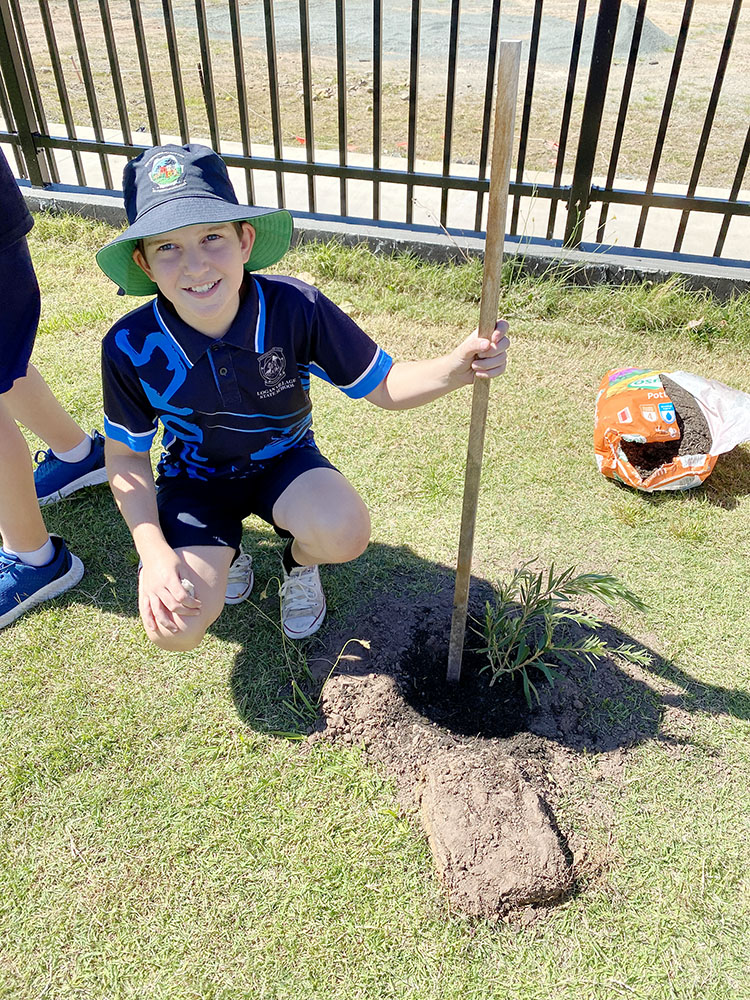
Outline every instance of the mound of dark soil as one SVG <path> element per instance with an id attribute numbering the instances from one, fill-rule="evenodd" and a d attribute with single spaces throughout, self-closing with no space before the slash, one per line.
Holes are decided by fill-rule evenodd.
<path id="1" fill-rule="evenodd" d="M 683 455 L 688 454 L 692 455 L 709 454 L 712 443 L 712 436 L 707 422 L 699 405 L 690 393 L 667 376 L 662 374 L 660 378 L 665 391 L 674 405 L 679 429 L 681 433 L 678 454 Z"/>
<path id="2" fill-rule="evenodd" d="M 353 632 L 329 636 L 317 670 L 322 679 L 338 657 L 338 671 L 326 681 L 321 694 L 322 717 L 310 740 L 323 739 L 362 746 L 368 757 L 396 780 L 401 804 L 417 812 L 432 848 L 435 864 L 453 906 L 472 915 L 531 914 L 570 894 L 576 883 L 576 861 L 587 853 L 574 829 L 559 827 L 556 804 L 571 794 L 571 776 L 582 751 L 599 754 L 603 776 L 609 766 L 620 768 L 622 749 L 656 732 L 661 708 L 637 670 L 606 660 L 596 671 L 575 677 L 563 673 L 553 688 L 539 680 L 539 704 L 527 705 L 521 685 L 509 677 L 490 687 L 477 652 L 467 651 L 459 685 L 448 685 L 445 678 L 453 594 L 453 577 L 446 576 L 439 591 L 422 602 L 404 602 L 391 595 L 409 592 L 399 581 L 371 609 L 370 618 L 355 625 L 362 644 L 350 641 L 343 656 L 338 655 Z"/>
<path id="3" fill-rule="evenodd" d="M 402 659 L 399 674 L 399 683 L 404 698 L 425 721 L 442 726 L 458 736 L 509 737 L 527 729 L 529 710 L 520 682 L 507 674 L 492 686 L 486 668 L 486 660 L 472 648 L 465 649 L 460 680 L 455 684 L 446 680 L 447 636 L 444 632 L 430 632 L 420 629 Z"/>

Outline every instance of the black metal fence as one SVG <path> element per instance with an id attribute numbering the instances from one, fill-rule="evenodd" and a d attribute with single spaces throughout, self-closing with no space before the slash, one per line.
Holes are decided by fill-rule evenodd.
<path id="1" fill-rule="evenodd" d="M 104 0 L 0 0 L 0 143 L 10 144 L 19 175 L 37 186 L 71 185 L 89 189 L 117 190 L 124 160 L 161 141 L 207 141 L 238 169 L 250 203 L 283 205 L 298 213 L 385 221 L 454 232 L 481 232 L 485 220 L 492 99 L 499 37 L 522 37 L 524 44 L 516 156 L 511 188 L 510 234 L 571 246 L 616 244 L 671 254 L 689 251 L 722 259 L 750 257 L 750 202 L 741 190 L 750 152 L 750 31 L 739 0 L 727 4 L 722 18 L 713 5 L 614 0 L 504 3 L 498 0 L 433 0 L 428 9 L 418 0 Z"/>

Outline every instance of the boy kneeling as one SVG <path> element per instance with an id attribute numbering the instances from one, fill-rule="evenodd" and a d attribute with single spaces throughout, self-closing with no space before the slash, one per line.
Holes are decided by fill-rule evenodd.
<path id="1" fill-rule="evenodd" d="M 207 147 L 192 144 L 151 148 L 126 165 L 123 182 L 129 229 L 97 253 L 99 266 L 128 294 L 158 296 L 117 322 L 102 342 L 107 466 L 114 497 L 130 529 L 142 563 L 139 580 L 139 609 L 148 638 L 165 649 L 195 649 L 226 603 L 242 602 L 252 589 L 252 560 L 240 547 L 243 518 L 252 513 L 267 521 L 287 542 L 283 555 L 282 624 L 286 636 L 298 640 L 316 632 L 326 610 L 318 564 L 348 562 L 364 552 L 370 537 L 370 516 L 358 493 L 317 449 L 313 436 L 309 387 L 311 373 L 386 410 L 420 406 L 478 378 L 502 374 L 506 365 L 507 324 L 499 321 L 490 342 L 474 333 L 446 357 L 397 364 L 320 291 L 293 278 L 250 274 L 277 262 L 289 248 L 293 223 L 288 211 L 239 206 L 222 159 Z M 164 429 L 156 486 L 148 454 L 160 421 Z"/>

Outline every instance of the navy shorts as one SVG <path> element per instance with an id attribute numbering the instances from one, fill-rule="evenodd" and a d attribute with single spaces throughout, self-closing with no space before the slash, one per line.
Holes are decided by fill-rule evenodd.
<path id="1" fill-rule="evenodd" d="M 161 527 L 167 542 L 173 548 L 206 545 L 239 548 L 242 532 L 242 520 L 253 513 L 271 525 L 281 537 L 291 537 L 290 533 L 274 525 L 272 514 L 274 504 L 288 486 L 303 473 L 313 468 L 335 468 L 320 452 L 314 444 L 304 444 L 292 448 L 262 464 L 258 471 L 239 479 L 216 478 L 207 482 L 180 476 L 172 478 L 160 477 L 157 481 L 157 502 Z"/>
<path id="2" fill-rule="evenodd" d="M 26 375 L 35 339 L 40 313 L 40 299 L 39 290 L 25 236 L 8 246 L 0 248 L 0 287 L 2 291 L 2 309 L 0 313 L 0 394 L 7 392 L 12 386 L 15 380 Z"/>
<path id="3" fill-rule="evenodd" d="M 4 154 L 0 150 L 0 287 L 2 291 L 2 309 L 0 313 L 0 394 L 8 392 L 15 380 L 26 375 L 36 333 L 40 311 L 39 290 L 25 237 L 33 225 L 33 220 Z"/>

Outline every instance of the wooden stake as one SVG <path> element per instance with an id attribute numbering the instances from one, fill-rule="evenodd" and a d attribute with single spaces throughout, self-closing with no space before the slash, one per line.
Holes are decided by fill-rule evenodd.
<path id="1" fill-rule="evenodd" d="M 489 338 L 494 330 L 497 318 L 504 243 L 521 50 L 521 41 L 500 42 L 486 238 L 479 322 L 479 336 Z M 455 589 L 447 672 L 448 682 L 457 682 L 460 678 L 467 612 L 474 536 L 489 395 L 489 379 L 475 379 L 474 383 Z"/>

